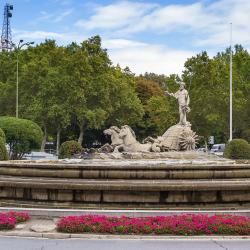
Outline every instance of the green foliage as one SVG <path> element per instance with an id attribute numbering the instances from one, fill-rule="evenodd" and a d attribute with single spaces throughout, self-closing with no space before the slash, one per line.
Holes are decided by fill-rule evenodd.
<path id="1" fill-rule="evenodd" d="M 248 144 L 248 142 L 242 139 L 233 139 L 233 140 L 229 142 L 226 146 L 224 153 L 224 157 L 232 159 L 250 159 L 250 144 Z"/>
<path id="2" fill-rule="evenodd" d="M 61 144 L 59 152 L 59 158 L 70 158 L 75 154 L 80 153 L 82 151 L 82 147 L 81 146 L 77 141 L 72 140 L 70 141 L 65 141 L 65 142 Z"/>
<path id="3" fill-rule="evenodd" d="M 230 50 L 228 49 L 224 52 L 219 53 L 213 58 L 209 58 L 206 52 L 203 52 L 187 60 L 185 64 L 185 70 L 183 76 L 184 81 L 188 84 L 188 89 L 190 90 L 191 104 L 190 102 L 191 110 L 189 117 L 194 129 L 200 135 L 206 138 L 211 135 L 215 135 L 221 140 L 215 141 L 218 143 L 228 141 L 229 129 L 228 123 L 229 119 L 228 103 L 229 97 L 229 64 Z M 234 137 L 242 137 L 241 132 L 249 128 L 250 120 L 250 113 L 249 106 L 250 102 L 249 98 L 250 94 L 250 79 L 249 75 L 250 57 L 249 53 L 245 50 L 240 45 L 236 45 L 233 52 L 233 90 L 234 112 L 233 118 L 234 130 Z"/>
<path id="4" fill-rule="evenodd" d="M 163 96 L 163 91 L 157 82 L 151 81 L 153 80 L 148 80 L 144 78 L 141 77 L 137 79 L 136 84 L 136 91 L 142 103 L 144 104 L 153 96 Z"/>
<path id="5" fill-rule="evenodd" d="M 10 149 L 10 158 L 13 159 L 21 159 L 25 153 L 29 153 L 31 150 L 35 149 L 39 149 L 41 144 L 42 138 L 42 132 L 40 127 L 35 123 L 29 120 L 23 119 L 19 119 L 12 117 L 0 117 L 0 128 L 4 131 L 6 138 L 6 143 L 9 145 Z"/>
<path id="6" fill-rule="evenodd" d="M 6 139 L 4 131 L 0 128 L 0 137 L 5 143 L 6 141 Z"/>
<path id="7" fill-rule="evenodd" d="M 5 144 L 5 139 L 4 141 L 3 137 L 0 137 L 0 159 L 1 161 L 8 160 L 8 154 Z"/>
<path id="8" fill-rule="evenodd" d="M 186 82 L 190 97 L 190 105 L 191 111 L 188 115 L 188 119 L 192 124 L 192 129 L 206 140 L 209 136 L 214 135 L 217 143 L 228 141 L 229 129 L 228 123 L 229 117 L 228 107 L 229 93 L 229 49 L 219 53 L 212 58 L 204 51 L 186 60 L 185 69 L 181 77 L 174 74 L 168 76 L 147 72 L 137 78 L 128 67 L 123 69 L 113 66 L 106 49 L 102 48 L 102 42 L 100 36 L 93 36 L 79 44 L 73 43 L 67 46 L 58 46 L 54 40 L 47 40 L 35 46 L 19 51 L 19 111 L 20 117 L 31 120 L 39 124 L 44 132 L 44 143 L 48 136 L 57 137 L 57 146 L 59 146 L 61 137 L 65 140 L 77 137 L 80 144 L 91 145 L 95 140 L 102 141 L 102 130 L 112 125 L 122 125 L 127 124 L 132 126 L 139 138 L 144 138 L 150 135 L 160 135 L 171 125 L 178 122 L 178 104 L 174 98 L 164 96 L 162 91 L 176 92 L 180 86 L 176 83 L 182 79 Z M 242 46 L 236 45 L 233 52 L 233 90 L 234 112 L 233 118 L 234 130 L 234 137 L 243 138 L 250 141 L 249 129 L 250 119 L 250 55 Z M 17 51 L 0 52 L 0 115 L 11 116 L 15 115 L 15 90 L 16 70 L 15 66 Z M 96 133 L 96 137 L 85 135 L 90 132 Z"/>
<path id="9" fill-rule="evenodd" d="M 5 145 L 6 141 L 6 138 L 3 130 L 0 127 L 0 159 L 1 161 L 6 160 L 8 160 L 8 153 Z"/>
<path id="10" fill-rule="evenodd" d="M 250 142 L 250 129 L 245 129 L 247 130 L 243 130 L 242 133 L 242 138 L 245 139 L 249 144 Z"/>
<path id="11" fill-rule="evenodd" d="M 155 135 L 159 135 L 165 133 L 166 129 L 175 124 L 178 118 L 175 116 L 173 111 L 171 111 L 171 106 L 170 106 L 167 98 L 162 96 L 152 96 L 147 103 L 146 109 L 147 111 L 148 116 L 148 120 L 152 126 L 156 127 L 155 128 Z"/>

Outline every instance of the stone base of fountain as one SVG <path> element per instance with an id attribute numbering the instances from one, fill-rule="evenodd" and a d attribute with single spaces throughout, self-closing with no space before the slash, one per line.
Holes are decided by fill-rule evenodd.
<path id="1" fill-rule="evenodd" d="M 109 160 L 85 160 L 77 159 L 46 162 L 42 161 L 12 161 L 0 163 L 0 205 L 5 206 L 19 206 L 46 207 L 91 208 L 95 207 L 112 208 L 207 208 L 237 208 L 241 207 L 250 208 L 250 164 L 236 164 L 232 161 L 222 159 L 215 161 L 216 159 L 188 158 L 186 153 L 182 159 L 170 158 L 147 159 Z"/>

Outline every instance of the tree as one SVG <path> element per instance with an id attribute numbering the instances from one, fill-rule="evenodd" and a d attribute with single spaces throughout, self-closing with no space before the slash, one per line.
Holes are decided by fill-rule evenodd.
<path id="1" fill-rule="evenodd" d="M 0 114 L 3 115 L 14 115 L 15 113 L 15 107 L 16 85 L 16 58 L 14 50 L 10 52 L 4 51 L 3 50 L 0 54 L 0 94 L 1 92 L 0 99 Z"/>
<path id="2" fill-rule="evenodd" d="M 163 91 L 157 82 L 151 81 L 153 80 L 148 80 L 142 77 L 139 77 L 136 81 L 136 91 L 138 95 L 138 96 L 143 104 L 147 104 L 145 103 L 153 96 L 163 96 L 164 92 Z"/>
<path id="3" fill-rule="evenodd" d="M 41 149 L 43 151 L 48 134 L 48 130 L 56 131 L 57 137 L 57 152 L 58 154 L 60 143 L 60 138 L 62 130 L 68 126 L 70 122 L 71 110 L 70 104 L 68 101 L 68 93 L 70 88 L 71 88 L 69 80 L 65 70 L 65 65 L 67 58 L 63 47 L 58 47 L 54 40 L 46 40 L 45 42 L 33 48 L 29 48 L 23 56 L 27 59 L 27 63 L 23 65 L 22 72 L 20 79 L 20 103 L 21 115 L 36 121 L 42 126 L 44 133 L 44 137 Z"/>
<path id="4" fill-rule="evenodd" d="M 133 89 L 133 76 L 129 74 L 111 66 L 111 62 L 107 54 L 106 50 L 101 48 L 101 40 L 99 36 L 95 36 L 85 41 L 79 46 L 73 44 L 68 49 L 69 56 L 75 59 L 69 59 L 68 70 L 72 84 L 73 84 L 69 95 L 75 117 L 80 131 L 78 141 L 82 146 L 84 133 L 87 129 L 101 129 L 113 123 L 120 124 L 124 122 L 133 123 L 140 118 L 143 111 L 140 102 Z"/>
<path id="5" fill-rule="evenodd" d="M 222 80 L 221 76 L 219 74 L 220 71 L 225 72 L 228 65 L 226 64 L 218 64 L 216 61 L 209 58 L 206 52 L 202 52 L 195 57 L 188 59 L 185 64 L 185 70 L 182 77 L 187 84 L 191 101 L 190 105 L 191 109 L 189 117 L 194 129 L 199 135 L 204 137 L 206 142 L 210 135 L 217 135 L 221 132 L 221 137 L 225 139 L 226 133 L 226 127 L 227 111 L 226 113 L 227 102 L 226 98 L 227 92 L 225 89 L 225 79 Z"/>

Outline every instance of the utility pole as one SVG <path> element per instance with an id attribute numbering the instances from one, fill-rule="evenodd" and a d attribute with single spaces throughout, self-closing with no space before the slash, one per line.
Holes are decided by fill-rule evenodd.
<path id="1" fill-rule="evenodd" d="M 233 110 L 232 103 L 233 105 L 232 101 L 233 103 L 232 96 L 232 52 L 233 54 L 232 47 L 232 23 L 230 23 L 230 133 L 229 140 L 230 142 L 233 138 L 232 134 L 233 128 L 233 122 L 232 117 L 233 119 L 232 114 Z"/>

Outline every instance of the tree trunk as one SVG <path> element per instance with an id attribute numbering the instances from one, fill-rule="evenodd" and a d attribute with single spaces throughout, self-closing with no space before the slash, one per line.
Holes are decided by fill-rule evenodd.
<path id="1" fill-rule="evenodd" d="M 81 146 L 83 142 L 84 130 L 84 123 L 83 122 L 79 124 L 79 127 L 80 131 L 78 141 L 78 142 Z"/>
<path id="2" fill-rule="evenodd" d="M 205 147 L 206 152 L 208 152 L 207 137 L 204 141 Z"/>
<path id="3" fill-rule="evenodd" d="M 43 152 L 44 152 L 45 148 L 45 146 L 47 138 L 47 129 L 45 125 L 44 130 L 44 134 L 42 142 L 40 151 Z"/>
<path id="4" fill-rule="evenodd" d="M 60 126 L 57 130 L 57 139 L 56 150 L 56 154 L 59 155 L 60 140 L 61 130 Z"/>

